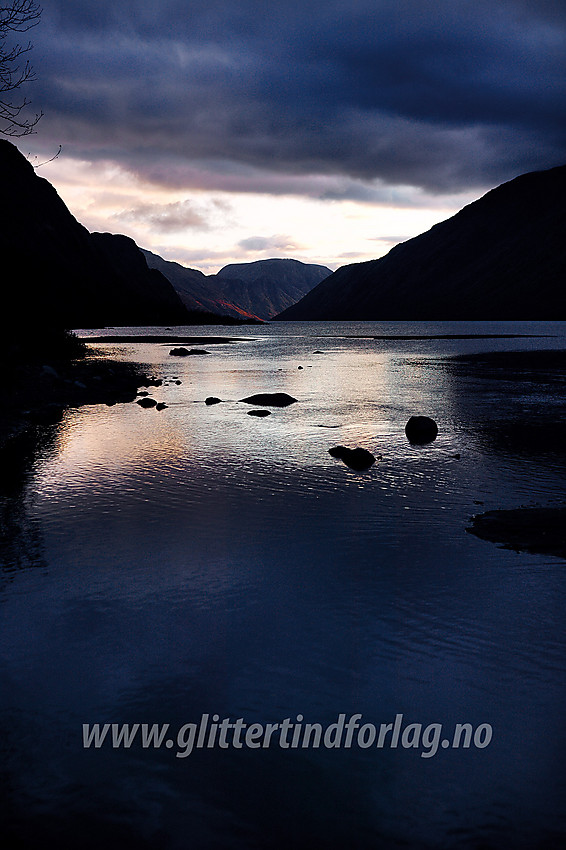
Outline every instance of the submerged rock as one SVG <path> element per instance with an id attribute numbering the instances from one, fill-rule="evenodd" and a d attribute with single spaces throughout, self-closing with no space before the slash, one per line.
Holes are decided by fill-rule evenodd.
<path id="1" fill-rule="evenodd" d="M 373 465 L 377 458 L 369 451 L 360 447 L 352 449 L 342 446 L 337 446 L 329 449 L 329 454 L 333 457 L 340 459 L 349 467 L 357 471 L 364 471 Z"/>
<path id="2" fill-rule="evenodd" d="M 136 403 L 143 408 L 150 408 L 158 406 L 156 400 L 148 397 L 144 397 L 137 399 Z"/>
<path id="3" fill-rule="evenodd" d="M 58 373 L 54 368 L 46 364 L 42 366 L 42 373 L 48 376 L 57 380 L 60 380 L 60 377 Z"/>
<path id="4" fill-rule="evenodd" d="M 285 393 L 259 393 L 243 399 L 241 401 L 245 403 L 256 405 L 265 406 L 284 407 L 297 402 L 297 399 Z"/>
<path id="5" fill-rule="evenodd" d="M 205 404 L 209 406 L 217 404 L 222 402 L 223 401 L 219 398 L 210 396 L 212 397 L 207 397 L 205 400 Z"/>
<path id="6" fill-rule="evenodd" d="M 270 415 L 271 415 L 271 411 L 267 410 L 250 410 L 252 411 L 247 411 L 247 414 L 251 416 L 260 417 L 266 417 Z"/>
<path id="7" fill-rule="evenodd" d="M 436 439 L 438 432 L 438 426 L 434 420 L 426 416 L 412 416 L 407 423 L 405 427 L 406 436 L 410 443 L 419 445 L 423 445 Z"/>

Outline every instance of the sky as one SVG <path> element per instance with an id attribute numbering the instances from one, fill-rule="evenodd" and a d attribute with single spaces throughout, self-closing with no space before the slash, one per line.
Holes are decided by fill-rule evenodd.
<path id="1" fill-rule="evenodd" d="M 36 79 L 25 88 L 33 110 L 44 112 L 35 134 L 17 140 L 18 146 L 56 188 L 77 219 L 90 229 L 124 233 L 164 257 L 211 274 L 226 264 L 283 256 L 336 267 L 381 256 L 395 244 L 430 228 L 491 188 L 522 173 L 566 163 L 566 2 L 560 0 L 269 0 L 44 0 L 41 23 L 29 33 Z M 62 152 L 53 162 L 39 165 L 62 145 Z"/>

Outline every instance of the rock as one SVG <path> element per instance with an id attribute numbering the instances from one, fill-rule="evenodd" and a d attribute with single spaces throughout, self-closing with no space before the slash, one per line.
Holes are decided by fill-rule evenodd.
<path id="1" fill-rule="evenodd" d="M 465 530 L 484 540 L 499 544 L 502 548 L 539 554 L 551 555 L 566 559 L 566 508 L 562 507 L 535 508 L 528 507 L 514 509 L 489 511 L 472 517 L 472 526 Z"/>
<path id="2" fill-rule="evenodd" d="M 412 416 L 406 424 L 405 431 L 407 438 L 411 444 L 421 445 L 429 443 L 436 439 L 438 432 L 438 426 L 434 420 L 426 416 Z"/>
<path id="3" fill-rule="evenodd" d="M 144 397 L 137 399 L 136 403 L 143 408 L 149 408 L 156 407 L 157 403 L 153 398 Z"/>
<path id="4" fill-rule="evenodd" d="M 211 406 L 209 405 L 214 405 L 222 402 L 223 401 L 219 398 L 210 396 L 212 397 L 207 397 L 205 400 L 205 404 Z"/>
<path id="5" fill-rule="evenodd" d="M 42 372 L 46 375 L 57 380 L 60 380 L 60 377 L 57 371 L 52 367 L 46 364 L 42 366 Z"/>
<path id="6" fill-rule="evenodd" d="M 178 356 L 201 355 L 207 355 L 210 353 L 208 351 L 199 349 L 192 349 L 188 350 L 183 347 L 179 347 L 170 350 L 169 354 L 173 356 Z"/>
<path id="7" fill-rule="evenodd" d="M 299 365 L 298 368 L 298 370 L 303 370 L 303 366 Z"/>
<path id="8" fill-rule="evenodd" d="M 137 395 L 140 397 L 144 397 L 149 395 L 148 391 L 138 391 Z"/>
<path id="9" fill-rule="evenodd" d="M 167 408 L 168 406 L 167 404 L 163 402 L 160 402 L 156 404 L 156 410 L 159 411 L 160 411 Z"/>
<path id="10" fill-rule="evenodd" d="M 312 353 L 315 354 L 323 354 L 324 352 L 320 350 L 316 350 Z"/>
<path id="11" fill-rule="evenodd" d="M 340 459 L 349 467 L 357 471 L 364 471 L 373 465 L 377 458 L 369 451 L 360 447 L 352 449 L 342 446 L 337 446 L 329 449 L 329 454 L 333 457 Z"/>
<path id="12" fill-rule="evenodd" d="M 266 417 L 270 415 L 271 415 L 271 411 L 267 410 L 250 410 L 252 411 L 247 411 L 247 414 L 251 416 L 260 417 Z"/>
<path id="13" fill-rule="evenodd" d="M 297 399 L 285 393 L 259 393 L 243 399 L 240 401 L 250 404 L 264 406 L 285 407 L 297 402 Z"/>

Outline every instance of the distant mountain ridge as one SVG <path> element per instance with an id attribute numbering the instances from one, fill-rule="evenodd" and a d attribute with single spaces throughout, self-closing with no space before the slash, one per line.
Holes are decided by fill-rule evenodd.
<path id="1" fill-rule="evenodd" d="M 203 309 L 226 313 L 237 317 L 256 318 L 267 320 L 296 302 L 321 281 L 333 272 L 325 266 L 304 263 L 294 259 L 270 259 L 225 266 L 215 275 L 206 276 L 201 272 L 167 260 L 143 248 L 144 255 L 149 266 L 158 270 L 167 277 L 186 306 L 191 309 Z"/>
<path id="2" fill-rule="evenodd" d="M 447 220 L 436 225 L 429 231 L 396 246 L 385 256 L 376 260 L 341 267 L 295 304 L 274 318 L 282 320 L 547 320 L 566 317 L 566 165 L 548 170 L 524 174 L 494 189 Z"/>

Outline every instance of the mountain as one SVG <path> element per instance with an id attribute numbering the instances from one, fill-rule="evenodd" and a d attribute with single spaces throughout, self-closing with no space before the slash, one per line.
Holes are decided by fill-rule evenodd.
<path id="1" fill-rule="evenodd" d="M 292 259 L 272 259 L 226 266 L 215 275 L 206 276 L 201 272 L 164 259 L 144 249 L 144 254 L 149 266 L 158 270 L 168 278 L 186 306 L 191 309 L 206 309 L 242 318 L 253 318 L 268 319 L 294 303 L 326 277 L 331 274 L 331 270 L 323 266 L 303 263 Z"/>
<path id="2" fill-rule="evenodd" d="M 278 315 L 276 320 L 545 320 L 566 318 L 566 165 L 545 171 L 527 173 L 494 189 L 447 220 L 434 226 L 431 230 L 396 246 L 381 259 L 341 267 L 294 305 Z"/>
<path id="3" fill-rule="evenodd" d="M 332 273 L 330 269 L 324 266 L 313 264 L 306 264 L 293 259 L 269 259 L 248 263 L 227 265 L 217 273 L 216 282 L 224 298 L 235 302 L 247 310 L 252 310 L 259 313 L 266 318 L 270 318 L 296 302 Z"/>
<path id="4" fill-rule="evenodd" d="M 2 185 L 2 204 L 5 212 L 0 229 L 0 255 L 2 259 L 2 296 L 3 332 L 21 333 L 26 329 L 48 327 L 81 327 L 111 325 L 162 324 L 185 324 L 189 321 L 186 309 L 167 279 L 148 267 L 143 256 L 133 241 L 126 237 L 107 234 L 90 234 L 72 215 L 51 184 L 37 175 L 33 167 L 12 143 L 0 139 L 0 177 Z"/>
<path id="5" fill-rule="evenodd" d="M 168 261 L 146 249 L 142 249 L 149 267 L 160 271 L 169 280 L 185 306 L 190 310 L 210 311 L 245 320 L 256 320 L 260 318 L 257 314 L 245 310 L 237 305 L 233 304 L 220 296 L 214 284 L 216 276 L 208 276 L 197 270 L 189 268 L 172 261 Z"/>

